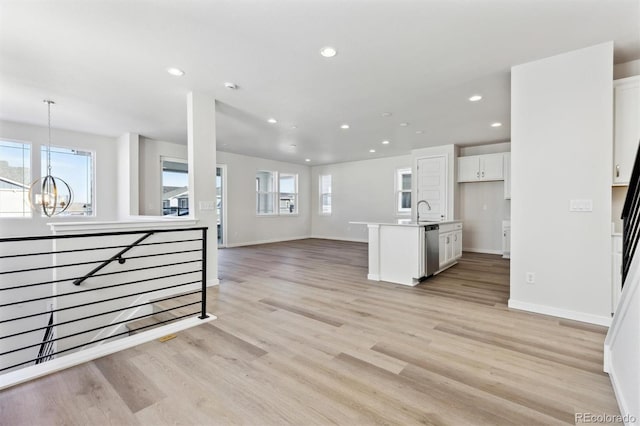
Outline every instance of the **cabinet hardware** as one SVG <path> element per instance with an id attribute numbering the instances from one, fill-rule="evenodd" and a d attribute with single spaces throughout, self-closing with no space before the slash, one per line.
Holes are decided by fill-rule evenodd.
<path id="1" fill-rule="evenodd" d="M 482 172 L 482 177 L 486 176 L 485 175 L 485 173 L 483 170 Z"/>
<path id="2" fill-rule="evenodd" d="M 480 173 L 478 170 L 477 174 L 477 178 L 480 178 Z"/>
<path id="3" fill-rule="evenodd" d="M 616 166 L 616 177 L 620 177 L 620 166 L 618 163 Z"/>

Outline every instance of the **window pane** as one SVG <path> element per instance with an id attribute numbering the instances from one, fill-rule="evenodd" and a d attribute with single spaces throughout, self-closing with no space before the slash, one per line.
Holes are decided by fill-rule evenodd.
<path id="1" fill-rule="evenodd" d="M 51 174 L 55 177 L 62 179 L 68 184 L 73 192 L 73 199 L 71 205 L 62 215 L 74 215 L 89 216 L 93 215 L 93 153 L 57 147 L 51 147 L 50 153 L 51 165 Z M 41 173 L 44 178 L 48 173 L 47 166 L 48 148 L 44 145 L 41 149 Z"/>
<path id="2" fill-rule="evenodd" d="M 320 214 L 331 214 L 332 210 L 331 198 L 332 186 L 332 175 L 321 175 L 319 178 L 320 206 Z"/>
<path id="3" fill-rule="evenodd" d="M 297 214 L 297 174 L 285 174 L 281 173 L 279 180 L 279 214 Z"/>
<path id="4" fill-rule="evenodd" d="M 31 215 L 28 199 L 29 186 L 31 182 L 30 169 L 30 145 L 5 141 L 0 140 L 0 217 L 26 217 Z"/>
<path id="5" fill-rule="evenodd" d="M 256 174 L 256 210 L 257 214 L 276 214 L 274 202 L 275 198 L 275 172 L 267 171 L 258 171 Z"/>
<path id="6" fill-rule="evenodd" d="M 401 204 L 400 208 L 403 209 L 411 209 L 411 192 L 402 192 L 401 195 Z"/>
<path id="7" fill-rule="evenodd" d="M 410 190 L 411 188 L 411 173 L 402 173 L 401 176 L 401 189 L 404 190 Z"/>
<path id="8" fill-rule="evenodd" d="M 189 214 L 188 201 L 189 192 L 188 187 L 188 166 L 187 162 L 182 161 L 162 160 L 162 184 L 163 198 L 162 202 L 163 206 L 162 215 L 185 216 Z"/>

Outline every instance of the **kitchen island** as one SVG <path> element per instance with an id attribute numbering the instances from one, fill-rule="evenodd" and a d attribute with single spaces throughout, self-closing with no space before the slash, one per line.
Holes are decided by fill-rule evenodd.
<path id="1" fill-rule="evenodd" d="M 456 264 L 462 253 L 462 222 L 454 220 L 439 222 L 378 223 L 364 222 L 349 222 L 353 224 L 367 225 L 368 229 L 368 279 L 376 281 L 386 281 L 409 286 L 416 286 L 427 274 L 427 249 L 425 241 L 425 227 L 429 225 L 439 225 L 438 248 L 439 248 L 438 263 L 439 268 L 433 273 L 436 274 Z"/>

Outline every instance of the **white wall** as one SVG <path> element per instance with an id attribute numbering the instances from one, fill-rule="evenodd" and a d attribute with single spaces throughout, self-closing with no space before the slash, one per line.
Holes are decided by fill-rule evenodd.
<path id="1" fill-rule="evenodd" d="M 310 167 L 296 164 L 276 161 L 219 151 L 217 155 L 217 163 L 227 165 L 227 246 L 247 245 L 264 242 L 289 240 L 309 237 L 311 232 L 311 217 L 309 213 L 311 206 L 311 172 Z M 257 216 L 256 211 L 256 194 L 255 190 L 256 174 L 259 170 L 273 171 L 298 174 L 298 215 L 284 216 Z"/>
<path id="2" fill-rule="evenodd" d="M 459 219 L 463 221 L 463 250 L 468 251 L 501 254 L 502 250 L 502 221 L 510 218 L 510 200 L 504 200 L 504 181 L 458 183 L 459 197 Z M 481 155 L 495 153 L 510 152 L 510 142 L 466 147 L 460 147 L 459 156 Z"/>
<path id="3" fill-rule="evenodd" d="M 610 323 L 611 289 L 611 199 L 612 121 L 613 43 L 606 43 L 514 67 L 512 71 L 511 118 L 512 122 L 511 281 L 510 307 L 534 311 L 601 324 Z M 568 212 L 570 199 L 589 199 L 593 201 L 593 212 Z M 535 272 L 535 284 L 527 284 L 524 277 L 527 272 Z"/>
<path id="4" fill-rule="evenodd" d="M 52 145 L 69 148 L 73 148 L 94 152 L 95 157 L 95 216 L 91 217 L 68 216 L 62 217 L 57 216 L 50 218 L 34 215 L 29 218 L 0 218 L 0 237 L 35 235 L 46 235 L 51 233 L 47 223 L 69 221 L 108 221 L 117 219 L 117 182 L 115 174 L 117 170 L 117 146 L 116 139 L 107 137 L 72 131 L 52 129 Z M 0 121 L 0 138 L 16 141 L 31 143 L 32 169 L 40 170 L 40 147 L 48 144 L 48 132 L 47 127 L 37 126 L 5 121 Z M 52 172 L 55 176 L 55 167 Z"/>
<path id="5" fill-rule="evenodd" d="M 401 216 L 396 216 L 395 185 L 395 173 L 398 168 L 411 168 L 413 163 L 413 157 L 409 155 L 399 156 L 318 166 L 312 167 L 311 180 L 311 188 L 312 200 L 311 206 L 312 222 L 312 236 L 318 238 L 324 238 L 360 241 L 367 241 L 367 227 L 363 225 L 351 225 L 349 221 L 392 222 L 400 218 L 411 218 L 407 215 Z M 332 178 L 332 214 L 328 216 L 319 215 L 319 175 L 331 174 Z"/>
<path id="6" fill-rule="evenodd" d="M 632 61 L 618 64 L 614 65 L 614 79 L 619 79 L 633 76 L 640 75 L 640 59 Z"/>

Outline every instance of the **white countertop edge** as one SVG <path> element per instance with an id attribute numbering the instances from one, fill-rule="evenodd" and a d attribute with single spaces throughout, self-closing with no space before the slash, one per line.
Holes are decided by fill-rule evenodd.
<path id="1" fill-rule="evenodd" d="M 349 224 L 361 225 L 374 226 L 394 226 L 415 227 L 419 227 L 436 224 L 441 225 L 456 223 L 462 223 L 462 220 L 449 220 L 451 221 L 431 222 L 411 223 L 392 223 L 374 222 L 354 221 L 350 221 Z"/>
<path id="2" fill-rule="evenodd" d="M 156 228 L 165 228 L 182 227 L 197 226 L 199 220 L 192 218 L 184 219 L 168 218 L 164 219 L 159 217 L 142 216 L 138 218 L 131 217 L 120 221 L 105 221 L 67 222 L 57 222 L 47 223 L 53 233 L 63 233 L 84 231 L 111 231 Z"/>

